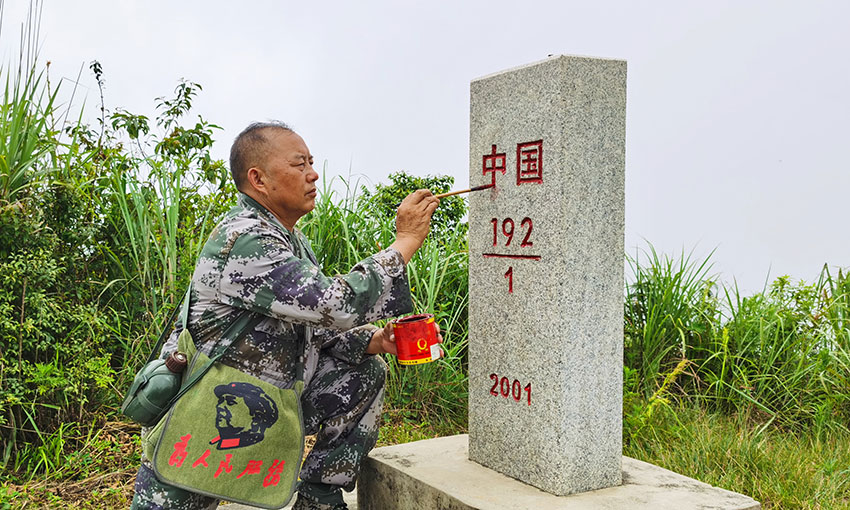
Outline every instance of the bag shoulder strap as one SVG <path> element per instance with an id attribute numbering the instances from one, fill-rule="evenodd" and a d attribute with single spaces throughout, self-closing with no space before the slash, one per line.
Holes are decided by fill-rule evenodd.
<path id="1" fill-rule="evenodd" d="M 215 362 L 219 360 L 229 349 L 249 332 L 253 330 L 266 316 L 253 312 L 246 311 L 234 321 L 230 325 L 222 335 L 222 340 L 217 347 L 211 354 L 209 361 L 202 367 L 191 374 L 183 383 L 180 390 L 170 401 L 169 407 L 173 404 L 206 374 Z M 303 381 L 304 375 L 304 351 L 306 346 L 303 341 L 299 344 L 298 361 L 296 367 L 296 381 Z M 181 310 L 181 321 L 184 328 L 188 327 L 189 295 L 188 291 Z"/>
<path id="2" fill-rule="evenodd" d="M 212 358 L 217 359 L 256 326 L 265 316 L 247 311 L 234 320 L 222 335 L 221 341 L 213 353 Z M 180 309 L 180 323 L 183 329 L 188 329 L 190 303 L 192 284 L 191 280 Z M 175 310 L 161 337 L 156 350 L 161 349 L 161 344 L 171 330 L 170 326 L 173 322 L 178 309 Z"/>
<path id="3" fill-rule="evenodd" d="M 169 318 L 162 329 L 161 333 L 148 358 L 145 365 L 149 363 L 160 356 L 160 351 L 166 339 L 170 334 L 172 330 L 172 326 L 178 313 L 180 313 L 184 324 L 187 323 L 185 319 L 188 307 L 187 303 L 189 302 L 191 287 L 191 281 L 183 300 L 182 306 L 176 307 L 174 309 L 169 316 Z"/>
<path id="4" fill-rule="evenodd" d="M 223 335 L 226 342 L 219 345 L 216 351 L 206 364 L 201 368 L 192 373 L 183 383 L 180 390 L 171 400 L 168 407 L 170 407 L 209 371 L 213 364 L 227 352 L 231 346 L 237 342 L 256 326 L 265 316 L 253 313 L 245 313 L 230 325 Z M 234 337 L 231 333 L 238 330 L 238 334 Z"/>

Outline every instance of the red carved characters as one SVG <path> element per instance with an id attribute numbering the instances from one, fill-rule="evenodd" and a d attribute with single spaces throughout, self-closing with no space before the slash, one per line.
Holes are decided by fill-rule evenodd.
<path id="1" fill-rule="evenodd" d="M 524 390 L 527 397 L 527 405 L 530 406 L 532 401 L 531 396 L 531 384 L 530 382 L 523 387 L 519 380 L 515 379 L 511 382 L 508 377 L 503 377 L 499 378 L 498 374 L 492 373 L 489 378 L 494 381 L 489 393 L 494 396 L 501 396 L 505 398 L 512 397 L 514 401 L 519 402 L 522 400 L 522 394 Z"/>
<path id="2" fill-rule="evenodd" d="M 517 171 L 516 186 L 527 183 L 542 183 L 543 147 L 543 139 L 534 141 L 518 143 L 516 147 L 516 165 Z M 518 246 L 523 253 L 516 253 L 514 249 L 506 249 L 515 253 L 501 253 L 491 252 L 482 254 L 486 258 L 496 258 L 521 259 L 538 261 L 542 258 L 538 255 L 529 254 L 527 250 L 533 247 L 533 243 L 530 239 L 534 223 L 530 217 L 524 217 L 518 226 L 525 231 Z M 483 155 L 483 164 L 482 171 L 484 175 L 491 174 L 491 186 L 496 187 L 496 172 L 506 173 L 507 159 L 506 153 L 499 153 L 496 144 L 491 144 L 491 153 Z M 505 218 L 500 222 L 496 217 L 491 220 L 493 227 L 492 247 L 499 247 L 499 225 L 504 239 L 504 248 L 515 247 L 518 243 L 513 243 L 515 230 L 519 230 L 513 218 Z M 513 265 L 503 274 L 508 284 L 508 293 L 513 295 L 514 287 L 514 274 Z"/>
<path id="3" fill-rule="evenodd" d="M 528 142 L 517 144 L 517 186 L 526 183 L 542 183 L 542 166 L 543 144 L 543 140 L 538 140 L 533 142 Z"/>
<path id="4" fill-rule="evenodd" d="M 543 157 L 543 139 L 529 142 L 518 143 L 516 150 L 516 185 L 527 183 L 542 183 Z M 507 158 L 505 153 L 497 153 L 497 144 L 491 144 L 491 154 L 484 154 L 482 171 L 483 175 L 491 174 L 491 183 L 495 188 L 496 182 L 496 172 L 506 173 Z"/>
<path id="5" fill-rule="evenodd" d="M 533 228 L 533 222 L 529 217 L 525 217 L 520 223 L 520 227 L 525 230 L 521 241 L 519 244 L 520 248 L 528 248 L 533 247 L 533 243 L 530 239 Z M 506 218 L 501 223 L 501 233 L 505 237 L 504 246 L 506 247 L 510 246 L 514 238 L 515 222 L 512 218 Z M 526 253 L 520 254 L 512 254 L 491 252 L 482 254 L 486 258 L 505 258 L 512 259 L 541 260 L 540 256 Z M 492 245 L 495 247 L 499 245 L 499 220 L 496 218 L 492 218 L 493 232 Z M 508 293 L 512 295 L 514 286 L 513 271 L 512 265 L 504 275 L 508 282 Z"/>
<path id="6" fill-rule="evenodd" d="M 497 153 L 497 148 L 495 144 L 492 144 L 491 154 L 483 156 L 483 175 L 487 175 L 488 173 L 492 173 L 492 186 L 495 187 L 496 183 L 496 172 L 498 171 L 505 175 L 506 169 L 506 153 Z"/>
<path id="7" fill-rule="evenodd" d="M 521 227 L 526 230 L 520 245 L 522 247 L 532 247 L 533 243 L 530 239 L 533 228 L 533 222 L 529 217 L 525 217 L 521 222 Z M 504 246 L 510 246 L 513 239 L 515 227 L 515 221 L 511 218 L 505 218 L 502 223 L 502 233 L 507 238 Z M 492 218 L 491 222 L 493 225 L 493 237 L 492 246 L 498 246 L 498 218 Z M 518 256 L 510 258 L 527 258 L 540 259 L 537 256 Z M 498 256 L 494 254 L 485 254 L 485 256 Z"/>

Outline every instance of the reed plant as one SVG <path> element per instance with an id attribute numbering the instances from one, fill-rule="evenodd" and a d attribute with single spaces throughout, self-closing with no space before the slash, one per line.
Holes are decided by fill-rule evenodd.
<path id="1" fill-rule="evenodd" d="M 407 367 L 399 364 L 396 358 L 390 356 L 387 390 L 393 408 L 404 416 L 427 422 L 439 430 L 452 431 L 465 430 L 468 393 L 467 351 L 468 339 L 467 307 L 469 297 L 467 271 L 468 263 L 466 236 L 457 234 L 447 235 L 440 239 L 429 239 L 417 253 L 408 268 L 415 309 L 416 313 L 432 313 L 441 328 L 444 339 L 442 346 L 445 356 L 428 365 Z"/>
<path id="2" fill-rule="evenodd" d="M 687 359 L 693 349 L 702 346 L 715 336 L 720 313 L 715 293 L 718 286 L 715 277 L 709 273 L 711 269 L 710 256 L 700 260 L 695 260 L 692 253 L 683 253 L 675 258 L 658 254 L 650 244 L 646 251 L 625 258 L 632 273 L 627 277 L 624 313 L 624 361 L 626 366 L 637 372 L 637 377 L 628 378 L 638 387 L 625 388 L 629 391 L 640 392 L 647 398 L 656 391 L 655 385 L 659 377 L 682 359 Z"/>
<path id="3" fill-rule="evenodd" d="M 0 106 L 0 180 L 0 208 L 18 200 L 26 189 L 39 183 L 44 176 L 51 171 L 46 156 L 51 150 L 54 144 L 53 132 L 55 127 L 52 121 L 58 89 L 50 90 L 46 82 L 46 70 L 38 70 L 38 39 L 41 4 L 30 4 L 29 21 L 22 26 L 20 50 L 17 62 L 12 64 L 0 63 L 0 80 L 3 84 L 3 100 Z M 0 4 L 0 31 L 2 31 L 3 17 L 2 4 Z"/>
<path id="4" fill-rule="evenodd" d="M 810 285 L 801 282 L 794 284 L 786 277 L 779 277 L 766 291 L 742 298 L 736 290 L 726 292 L 728 318 L 712 345 L 703 352 L 700 374 L 706 385 L 702 394 L 712 406 L 728 412 L 761 414 L 766 422 L 776 421 L 786 427 L 806 427 L 816 424 L 820 426 L 846 427 L 850 413 L 848 402 L 846 338 L 841 321 L 846 312 L 846 292 L 842 283 L 831 279 L 825 267 L 818 281 Z"/>

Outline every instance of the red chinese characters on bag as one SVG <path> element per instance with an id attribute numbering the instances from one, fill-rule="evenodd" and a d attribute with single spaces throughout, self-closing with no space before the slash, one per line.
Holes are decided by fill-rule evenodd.
<path id="1" fill-rule="evenodd" d="M 218 478 L 222 472 L 230 473 L 234 467 L 231 464 L 231 460 L 233 456 L 232 454 L 226 454 L 224 460 L 220 462 L 219 466 L 215 474 L 214 473 L 214 478 Z"/>
<path id="2" fill-rule="evenodd" d="M 211 450 L 207 449 L 204 454 L 195 461 L 192 465 L 193 468 L 200 466 L 198 465 L 203 465 L 204 467 L 208 467 L 208 463 L 206 462 L 206 458 L 210 455 L 211 451 Z"/>
<path id="3" fill-rule="evenodd" d="M 189 444 L 192 437 L 190 433 L 180 437 L 181 440 L 174 444 L 174 450 L 169 460 L 170 465 L 181 468 L 189 453 Z M 210 474 L 214 479 L 231 473 L 234 467 L 244 465 L 234 456 L 237 454 L 225 453 L 223 459 L 213 457 L 213 461 L 218 460 L 218 466 L 215 472 Z M 263 480 L 263 487 L 277 486 L 280 481 L 280 476 L 284 469 L 285 461 L 274 459 L 267 475 Z M 235 478 L 240 479 L 249 475 L 262 474 L 263 460 L 248 459 L 244 468 Z M 206 449 L 191 465 L 191 468 L 210 468 L 208 459 L 212 453 L 210 449 Z"/>
<path id="4" fill-rule="evenodd" d="M 174 444 L 174 451 L 171 456 L 169 460 L 169 465 L 181 467 L 184 461 L 188 454 L 186 449 L 191 438 L 191 434 L 188 434 L 180 437 L 181 441 Z"/>
<path id="5" fill-rule="evenodd" d="M 261 473 L 262 461 L 253 460 L 249 460 L 245 470 L 236 477 L 238 479 L 245 475 L 256 474 Z"/>
<path id="6" fill-rule="evenodd" d="M 266 477 L 263 482 L 263 486 L 266 487 L 274 485 L 275 486 L 279 483 L 280 479 L 280 474 L 283 470 L 285 461 L 278 461 L 276 458 L 273 462 L 272 467 L 268 471 L 269 474 Z"/>

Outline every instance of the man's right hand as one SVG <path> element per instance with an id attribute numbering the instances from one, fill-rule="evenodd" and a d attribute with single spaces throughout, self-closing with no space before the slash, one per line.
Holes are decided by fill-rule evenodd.
<path id="1" fill-rule="evenodd" d="M 428 189 L 421 189 L 412 193 L 405 198 L 397 209 L 396 224 L 396 240 L 391 246 L 401 253 L 407 264 L 422 244 L 429 231 L 431 216 L 439 204 L 439 200 Z"/>

